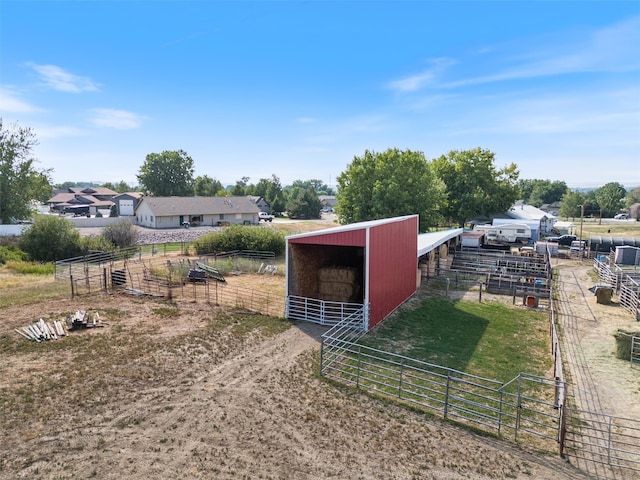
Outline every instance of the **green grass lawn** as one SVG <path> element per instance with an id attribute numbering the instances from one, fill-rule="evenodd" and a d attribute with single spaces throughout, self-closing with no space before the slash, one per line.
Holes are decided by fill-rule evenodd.
<path id="1" fill-rule="evenodd" d="M 461 371 L 481 377 L 507 382 L 522 372 L 546 377 L 552 365 L 549 349 L 548 320 L 547 313 L 493 302 L 483 303 L 464 301 L 453 302 L 442 298 L 425 299 L 415 310 L 403 309 L 364 338 L 362 343 L 368 346 Z"/>

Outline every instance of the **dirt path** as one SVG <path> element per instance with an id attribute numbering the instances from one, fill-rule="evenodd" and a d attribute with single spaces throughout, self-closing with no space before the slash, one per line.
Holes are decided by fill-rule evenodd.
<path id="1" fill-rule="evenodd" d="M 559 312 L 557 320 L 561 333 L 562 350 L 566 378 L 568 382 L 569 408 L 583 411 L 573 413 L 569 410 L 567 441 L 570 460 L 582 470 L 587 471 L 599 478 L 636 479 L 640 473 L 608 466 L 617 463 L 616 454 L 610 462 L 611 438 L 608 431 L 612 421 L 608 416 L 623 417 L 636 421 L 613 421 L 613 424 L 629 425 L 633 430 L 629 431 L 636 439 L 640 433 L 640 370 L 628 361 L 615 357 L 616 343 L 613 335 L 617 329 L 638 330 L 638 324 L 631 314 L 614 302 L 610 304 L 599 304 L 594 294 L 587 289 L 595 283 L 590 275 L 591 265 L 566 263 L 557 266 L 559 300 L 557 304 Z M 619 448 L 635 451 L 635 462 L 637 462 L 637 446 L 620 446 Z M 637 463 L 630 466 L 638 468 Z"/>
<path id="2" fill-rule="evenodd" d="M 560 298 L 558 304 L 560 314 L 558 320 L 563 332 L 562 336 L 564 360 L 571 376 L 570 396 L 574 399 L 576 408 L 618 416 L 640 419 L 640 370 L 626 361 L 615 357 L 616 344 L 613 336 L 617 329 L 640 329 L 638 322 L 615 301 L 609 305 L 597 303 L 595 295 L 587 289 L 596 283 L 588 274 L 591 269 L 591 265 L 571 264 L 566 263 L 558 265 Z"/>

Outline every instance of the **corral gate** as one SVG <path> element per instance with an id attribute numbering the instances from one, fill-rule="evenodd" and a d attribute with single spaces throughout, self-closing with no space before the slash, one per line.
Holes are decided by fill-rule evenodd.
<path id="1" fill-rule="evenodd" d="M 640 421 L 593 412 L 579 410 L 566 407 L 565 412 L 565 421 L 561 454 L 566 455 L 580 470 L 594 472 L 597 478 L 631 479 L 640 477 Z"/>
<path id="2" fill-rule="evenodd" d="M 632 364 L 639 364 L 640 366 L 640 337 L 638 336 L 632 336 L 631 341 L 631 357 L 630 359 Z"/>

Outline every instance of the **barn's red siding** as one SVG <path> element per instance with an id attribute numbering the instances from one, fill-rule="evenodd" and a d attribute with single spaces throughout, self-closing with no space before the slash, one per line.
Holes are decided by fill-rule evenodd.
<path id="1" fill-rule="evenodd" d="M 362 247 L 366 246 L 366 231 L 364 228 L 340 232 L 314 235 L 289 239 L 290 243 L 296 243 L 322 245 L 353 246 L 358 246 Z"/>
<path id="2" fill-rule="evenodd" d="M 373 327 L 392 312 L 416 291 L 417 246 L 418 230 L 418 217 L 416 216 L 375 226 L 370 229 L 368 249 L 368 256 L 369 268 L 367 273 L 368 297 L 370 308 L 369 328 Z"/>
<path id="3" fill-rule="evenodd" d="M 374 327 L 398 307 L 416 291 L 417 254 L 418 246 L 418 215 L 413 215 L 353 225 L 353 228 L 343 229 L 339 227 L 336 232 L 324 231 L 288 238 L 288 242 L 308 245 L 362 247 L 365 255 L 363 277 L 364 301 L 369 304 L 369 328 Z M 288 266 L 288 272 L 294 272 L 292 268 Z"/>

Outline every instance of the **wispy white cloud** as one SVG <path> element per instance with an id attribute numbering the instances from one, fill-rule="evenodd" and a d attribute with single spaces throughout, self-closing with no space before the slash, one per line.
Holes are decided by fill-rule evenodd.
<path id="1" fill-rule="evenodd" d="M 72 93 L 78 93 L 90 91 L 99 91 L 99 84 L 87 77 L 84 77 L 73 74 L 56 65 L 40 65 L 29 62 L 28 66 L 38 73 L 41 79 L 46 86 L 52 89 Z"/>
<path id="2" fill-rule="evenodd" d="M 464 65 L 464 62 L 455 62 L 450 59 L 434 59 L 430 68 L 415 75 L 390 82 L 390 88 L 402 92 L 414 92 L 429 87 L 448 88 L 448 89 L 513 80 L 538 78 L 577 73 L 610 72 L 631 72 L 640 70 L 640 15 L 601 29 L 585 32 L 567 32 L 530 39 L 523 39 L 515 45 L 488 47 L 475 53 L 482 55 L 482 62 L 485 70 L 493 69 L 492 73 L 454 80 L 445 80 L 443 74 L 449 73 L 450 67 L 457 63 Z M 508 56 L 512 48 L 519 53 Z"/>
<path id="3" fill-rule="evenodd" d="M 38 139 L 53 139 L 71 137 L 76 137 L 85 136 L 90 133 L 86 130 L 73 126 L 57 125 L 35 125 L 34 130 Z"/>
<path id="4" fill-rule="evenodd" d="M 114 109 L 104 108 L 102 109 L 92 109 L 91 112 L 93 116 L 90 121 L 94 126 L 104 128 L 123 129 L 134 129 L 140 127 L 145 117 L 128 111 Z"/>
<path id="5" fill-rule="evenodd" d="M 446 70 L 456 63 L 454 60 L 446 58 L 435 58 L 429 60 L 429 67 L 422 72 L 389 82 L 387 87 L 392 90 L 402 92 L 412 92 L 420 90 L 425 87 L 433 84 L 437 82 Z"/>
<path id="6" fill-rule="evenodd" d="M 2 105 L 2 112 L 6 113 L 28 114 L 38 112 L 42 110 L 21 99 L 18 94 L 14 89 L 4 86 L 6 87 L 0 87 L 0 105 Z"/>

